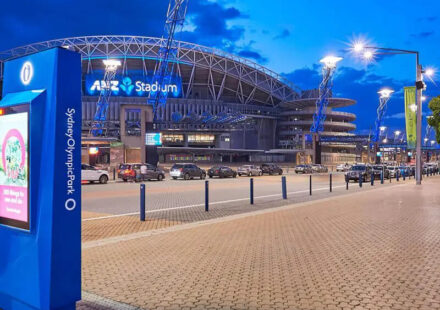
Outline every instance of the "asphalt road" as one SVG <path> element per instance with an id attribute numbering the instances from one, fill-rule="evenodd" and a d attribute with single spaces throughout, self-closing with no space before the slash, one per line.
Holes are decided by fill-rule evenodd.
<path id="1" fill-rule="evenodd" d="M 97 184 L 86 184 L 82 186 L 83 211 L 87 211 L 115 215 L 139 212 L 139 203 L 140 183 L 127 183 L 116 181 L 105 185 Z M 187 181 L 181 180 L 173 180 L 168 177 L 163 182 L 153 181 L 143 182 L 146 186 L 146 203 L 148 211 L 196 207 L 204 205 L 204 196 L 205 181 L 197 179 Z M 209 179 L 210 199 L 210 204 L 222 204 L 235 203 L 241 201 L 249 201 L 250 177 L 238 177 L 225 179 Z M 256 201 L 260 202 L 277 198 L 281 199 L 281 176 L 263 176 L 254 178 L 254 194 Z M 287 191 L 290 197 L 296 195 L 301 196 L 309 195 L 309 175 L 297 175 L 290 172 L 287 176 Z M 329 174 L 314 174 L 312 178 L 313 190 L 321 193 L 329 191 Z M 335 189 L 345 187 L 344 177 L 342 173 L 333 173 L 333 185 Z"/>

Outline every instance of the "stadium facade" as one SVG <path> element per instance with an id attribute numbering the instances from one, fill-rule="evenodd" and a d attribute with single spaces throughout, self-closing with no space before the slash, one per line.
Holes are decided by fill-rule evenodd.
<path id="1" fill-rule="evenodd" d="M 189 161 L 214 162 L 310 162 L 313 155 L 310 130 L 318 94 L 316 90 L 301 90 L 279 74 L 247 59 L 215 49 L 185 42 L 175 42 L 177 55 L 168 84 L 164 86 L 168 92 L 167 104 L 158 109 L 157 119 L 153 124 L 152 109 L 146 103 L 151 92 L 160 91 L 159 86 L 152 81 L 160 47 L 163 43 L 161 38 L 126 36 L 94 36 L 69 38 L 32 44 L 0 53 L 0 67 L 5 61 L 55 47 L 62 47 L 78 52 L 82 55 L 83 127 L 83 161 L 94 164 L 111 165 L 121 162 L 156 161 L 166 162 Z M 89 135 L 101 89 L 105 84 L 103 59 L 120 59 L 122 64 L 111 84 L 112 94 L 108 112 L 106 137 L 96 138 Z M 324 126 L 323 135 L 349 135 L 356 128 L 353 122 L 357 116 L 335 109 L 355 104 L 355 100 L 331 97 Z M 323 163 L 351 162 L 355 160 L 353 145 L 322 144 L 321 154 Z M 161 140 L 160 146 L 150 147 L 145 144 L 155 144 Z M 149 138 L 153 143 L 145 143 Z"/>

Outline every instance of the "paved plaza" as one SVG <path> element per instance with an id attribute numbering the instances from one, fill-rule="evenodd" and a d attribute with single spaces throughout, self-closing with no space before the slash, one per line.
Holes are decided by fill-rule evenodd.
<path id="1" fill-rule="evenodd" d="M 440 238 L 438 232 L 440 228 L 440 177 L 425 179 L 422 187 L 416 187 L 413 180 L 328 198 L 211 219 L 121 235 L 83 243 L 83 279 L 84 301 L 79 303 L 78 309 L 377 309 L 440 309 Z"/>

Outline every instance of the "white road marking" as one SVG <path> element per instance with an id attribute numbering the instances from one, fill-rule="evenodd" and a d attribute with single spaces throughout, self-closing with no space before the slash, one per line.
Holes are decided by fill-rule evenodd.
<path id="1" fill-rule="evenodd" d="M 201 204 L 190 205 L 177 207 L 168 208 L 153 210 L 146 211 L 146 213 L 153 213 L 169 211 L 184 209 L 199 207 L 206 205 L 203 203 Z M 140 212 L 131 212 L 133 213 L 128 213 L 112 215 L 92 218 L 84 219 L 82 220 L 83 222 L 97 220 L 107 219 L 127 216 L 138 215 Z M 234 202 L 245 201 L 251 199 L 248 197 L 243 198 L 228 200 L 214 202 L 210 202 L 209 205 L 225 204 Z M 280 194 L 276 194 L 266 195 L 254 197 L 254 199 L 259 199 L 272 197 L 281 196 L 281 192 Z M 304 193 L 308 193 L 309 189 L 305 190 L 286 193 L 289 195 Z M 313 189 L 313 191 L 329 190 L 329 187 L 325 187 L 323 188 Z M 333 189 L 338 188 L 345 188 L 345 184 L 340 186 L 333 186 Z"/>

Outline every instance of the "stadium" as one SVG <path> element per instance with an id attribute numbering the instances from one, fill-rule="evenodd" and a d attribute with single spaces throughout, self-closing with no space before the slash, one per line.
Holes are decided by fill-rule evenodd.
<path id="1" fill-rule="evenodd" d="M 61 47 L 80 53 L 82 57 L 82 97 L 83 161 L 93 164 L 112 165 L 122 162 L 156 161 L 165 162 L 192 161 L 205 162 L 311 162 L 313 153 L 310 133 L 318 90 L 302 90 L 280 75 L 254 62 L 220 50 L 185 42 L 175 41 L 177 53 L 166 88 L 168 99 L 166 105 L 159 107 L 154 124 L 150 107 L 147 103 L 150 92 L 160 91 L 160 86 L 152 82 L 159 54 L 164 39 L 151 37 L 125 36 L 94 36 L 69 38 L 31 44 L 0 53 L 0 67 L 6 61 L 55 47 Z M 105 72 L 103 59 L 116 59 L 121 61 L 121 65 L 111 83 L 112 94 L 108 111 L 105 137 L 92 137 L 90 133 Z M 323 135 L 349 135 L 356 128 L 353 122 L 357 117 L 353 114 L 334 110 L 355 104 L 354 99 L 330 98 Z M 355 160 L 354 146 L 328 143 L 322 146 L 321 154 L 323 163 L 351 162 Z M 148 139 L 155 143 L 148 143 Z"/>

